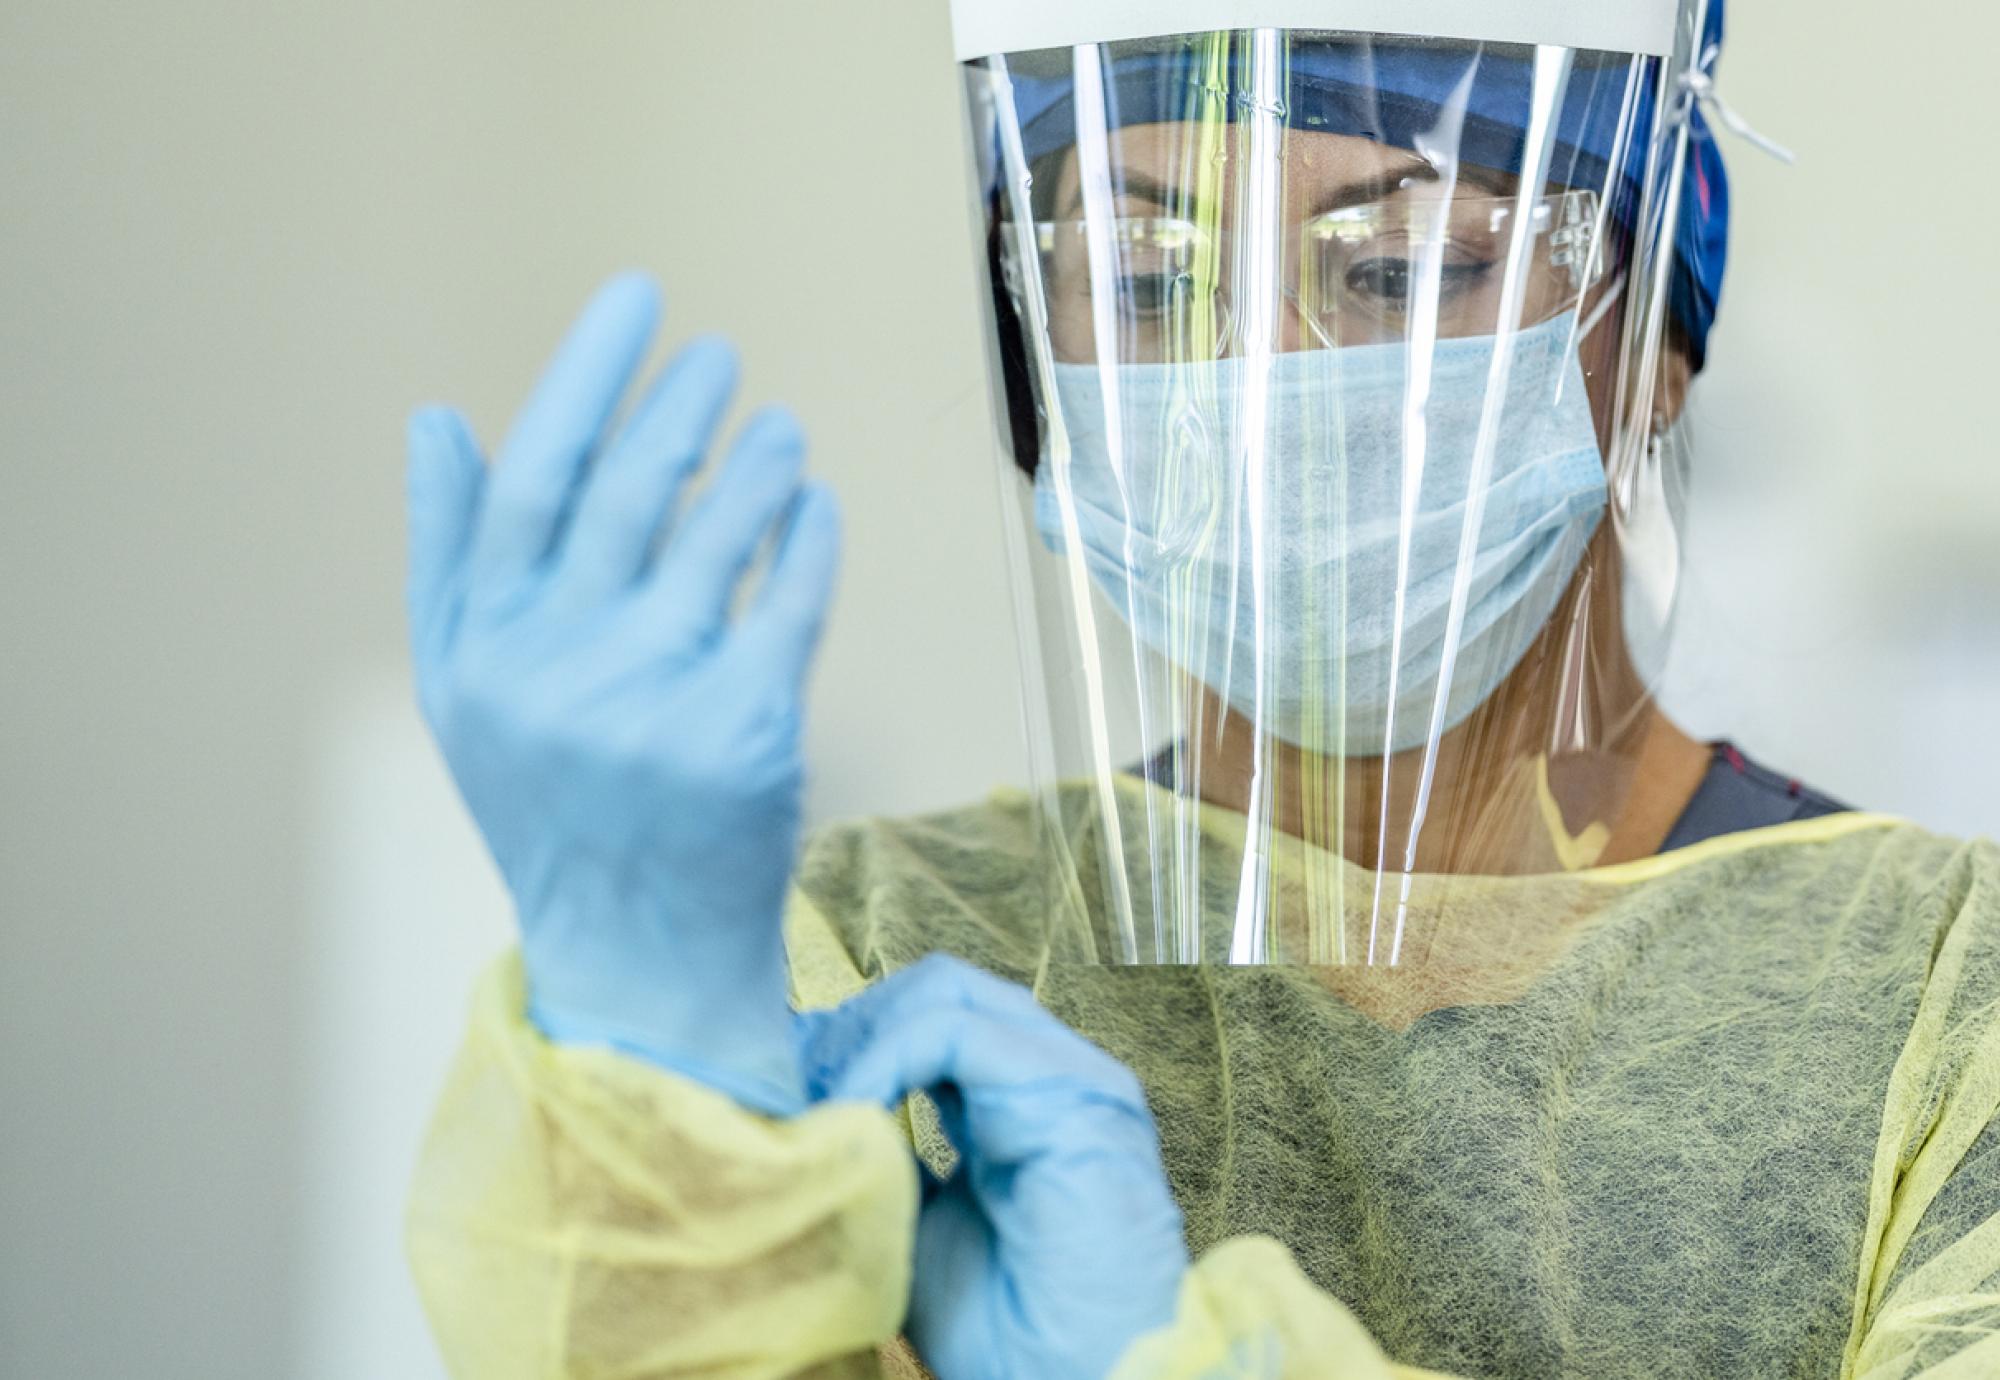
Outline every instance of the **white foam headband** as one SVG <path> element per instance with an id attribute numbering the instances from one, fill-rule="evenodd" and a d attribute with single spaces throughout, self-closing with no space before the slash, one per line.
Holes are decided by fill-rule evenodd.
<path id="1" fill-rule="evenodd" d="M 951 0 L 955 50 L 960 61 L 1010 52 L 1222 29 L 1282 28 L 1420 36 L 1554 46 L 1666 57 L 1672 53 L 1679 0 Z"/>

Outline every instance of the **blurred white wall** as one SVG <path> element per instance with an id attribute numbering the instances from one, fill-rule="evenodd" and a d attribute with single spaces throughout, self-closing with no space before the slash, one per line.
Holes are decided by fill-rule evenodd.
<path id="1" fill-rule="evenodd" d="M 0 1375 L 419 1376 L 435 1371 L 396 1251 L 401 1187 L 477 961 L 505 937 L 504 903 L 407 706 L 400 649 L 400 424 L 413 402 L 449 398 L 495 434 L 573 306 L 604 272 L 636 263 L 664 278 L 674 333 L 726 328 L 745 346 L 750 395 L 791 400 L 846 502 L 851 554 L 815 701 L 816 811 L 903 810 L 964 798 L 1020 771 L 1018 716 L 943 0 L 875 4 L 317 0 L 113 6 L 100 0 L 13 0 L 0 11 L 0 464 L 0 1232 Z M 2000 17 L 1932 0 L 1856 25 L 1807 0 L 1738 0 L 1724 85 L 1737 105 L 1805 155 L 1793 172 L 1732 146 L 1740 228 L 1722 327 L 1701 389 L 1696 581 L 1672 702 L 1690 720 L 1847 797 L 1959 831 L 2000 832 L 2000 748 L 1991 727 L 2000 675 L 2000 467 L 1985 436 L 1996 298 L 1985 64 Z"/>
<path id="2" fill-rule="evenodd" d="M 1989 727 L 2000 708 L 2000 452 L 1990 416 L 2000 276 L 1989 248 L 2000 200 L 1988 151 L 2000 127 L 1974 46 L 2000 33 L 1995 12 L 1920 0 L 1856 23 L 1800 0 L 1736 0 L 1720 85 L 1734 106 L 1801 156 L 1789 169 L 1736 141 L 1726 145 L 1736 193 L 1734 252 L 1709 368 L 1694 397 L 1696 475 L 1689 600 L 1667 701 L 1694 730 L 1733 736 L 1750 751 L 1860 806 L 1896 812 L 1945 831 L 2000 835 L 2000 736 Z"/>

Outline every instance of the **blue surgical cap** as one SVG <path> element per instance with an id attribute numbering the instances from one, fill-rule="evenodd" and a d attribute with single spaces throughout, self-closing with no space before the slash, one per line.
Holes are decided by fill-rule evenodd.
<path id="1" fill-rule="evenodd" d="M 1464 89 L 1465 114 L 1456 152 L 1467 163 L 1506 172 L 1520 172 L 1526 147 L 1521 115 L 1529 106 L 1534 71 L 1532 48 L 1437 41 L 1330 37 L 1327 41 L 1293 44 L 1287 63 L 1286 122 L 1290 128 L 1352 135 L 1407 149 L 1434 133 L 1440 107 Z M 1627 107 L 1631 60 L 1624 55 L 1578 52 L 1557 118 L 1550 183 L 1607 190 L 1615 213 L 1633 214 L 1646 154 L 1644 143 L 1622 149 L 1616 145 Z M 1669 309 L 1689 343 L 1695 369 L 1703 366 L 1727 257 L 1729 194 L 1721 153 L 1702 111 L 1694 107 Z M 1111 127 L 1201 119 L 1208 112 L 1234 112 L 1242 95 L 1207 67 L 1202 46 L 1166 39 L 1111 47 L 1104 71 L 1106 119 Z M 1059 56 L 1036 54 L 1010 64 L 1024 154 L 1030 161 L 1071 146 L 1076 136 L 1073 78 Z M 1656 90 L 1645 83 L 1633 93 L 1638 129 L 1652 128 Z M 1711 0 L 1702 52 L 1711 53 L 1721 45 L 1723 0 Z"/>
<path id="2" fill-rule="evenodd" d="M 1670 309 L 1689 342 L 1695 370 L 1705 364 L 1707 341 L 1716 318 L 1728 255 L 1730 210 L 1729 184 L 1721 150 L 1703 110 L 1698 104 L 1692 110 L 1685 185 L 1677 232 Z M 1709 0 L 1707 27 L 1699 53 L 1704 65 L 1713 61 L 1722 44 L 1724 0 Z"/>

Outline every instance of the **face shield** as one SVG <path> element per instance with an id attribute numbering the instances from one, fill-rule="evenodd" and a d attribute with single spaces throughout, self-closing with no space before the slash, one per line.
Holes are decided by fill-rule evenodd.
<path id="1" fill-rule="evenodd" d="M 1108 1 L 1051 6 L 959 0 L 954 13 L 975 154 L 1003 488 L 1020 617 L 1048 952 L 1055 962 L 1305 964 L 1394 968 L 1506 960 L 1459 879 L 1576 870 L 1600 862 L 1640 772 L 1679 574 L 1677 411 L 1686 372 L 1666 338 L 1669 269 L 1686 152 L 1685 78 L 1701 26 L 1700 0 L 1611 0 L 1566 19 L 1462 0 L 1391 6 L 1186 0 L 1145 10 L 1183 32 L 1131 32 L 1134 7 Z M 1263 27 L 1275 10 L 1316 28 Z"/>

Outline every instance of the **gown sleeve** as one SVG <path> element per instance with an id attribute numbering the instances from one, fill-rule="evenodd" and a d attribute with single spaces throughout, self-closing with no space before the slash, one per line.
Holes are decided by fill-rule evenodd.
<path id="1" fill-rule="evenodd" d="M 550 1380 L 554 1377 L 875 1377 L 884 1374 L 880 1347 L 895 1340 L 907 1298 L 919 1185 L 905 1132 L 890 1114 L 858 1104 L 827 1104 L 789 1121 L 763 1118 L 704 1086 L 610 1052 L 552 1046 L 525 1020 L 521 966 L 512 956 L 493 967 L 478 987 L 470 1031 L 440 1099 L 417 1169 L 406 1226 L 408 1253 L 429 1318 L 451 1374 L 462 1380 Z"/>
<path id="2" fill-rule="evenodd" d="M 1892 1075 L 1870 1188 L 1868 1221 L 1844 1373 L 1862 1380 L 1943 1380 L 2000 1375 L 2000 849 L 1989 843 L 1967 844 L 1920 900 L 1937 933 L 1931 963 L 1906 1044 Z"/>
<path id="3" fill-rule="evenodd" d="M 1242 1236 L 1216 1244 L 1188 1274 L 1183 1283 L 1173 1325 L 1136 1340 L 1113 1371 L 1109 1380 L 1453 1380 L 1441 1374 L 1396 1365 L 1387 1361 L 1366 1329 L 1345 1306 L 1309 1282 L 1281 1243 L 1265 1236 Z"/>

